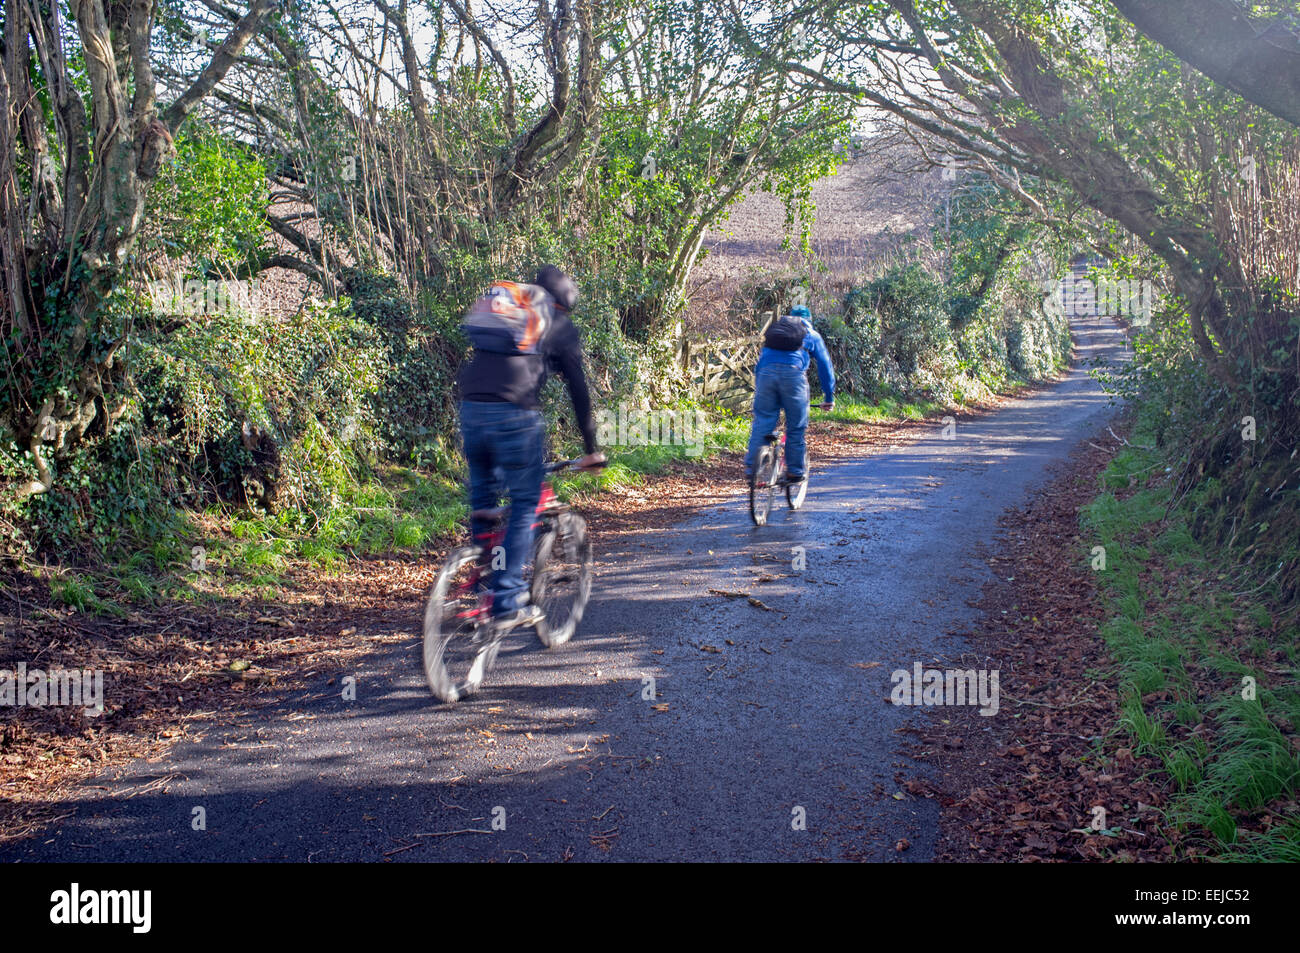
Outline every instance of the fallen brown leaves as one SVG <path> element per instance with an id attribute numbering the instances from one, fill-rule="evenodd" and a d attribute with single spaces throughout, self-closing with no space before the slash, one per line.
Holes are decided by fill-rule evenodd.
<path id="1" fill-rule="evenodd" d="M 977 631 L 964 634 L 977 666 L 967 657 L 962 666 L 1000 669 L 1001 707 L 996 716 L 983 717 L 973 708 L 940 708 L 921 728 L 922 756 L 939 763 L 943 778 L 941 790 L 928 792 L 944 806 L 936 858 L 947 861 L 1153 861 L 1170 859 L 1178 834 L 1163 825 L 1158 809 L 1166 794 L 1148 777 L 1157 764 L 1144 762 L 1110 734 L 1118 721 L 1118 698 L 1111 683 L 1097 681 L 1094 673 L 1109 663 L 1097 626 L 1104 616 L 1078 532 L 1078 509 L 1095 496 L 1096 476 L 1109 461 L 1112 452 L 1085 444 L 1028 506 L 1005 516 L 998 552 L 989 561 L 999 580 L 986 586 L 980 604 L 986 619 Z M 1097 807 L 1105 810 L 1103 830 L 1093 830 Z"/>
<path id="2" fill-rule="evenodd" d="M 26 836 L 62 816 L 75 785 L 138 757 L 158 758 L 170 745 L 306 687 L 314 676 L 340 674 L 377 639 L 417 620 L 420 596 L 433 570 L 412 560 L 363 560 L 337 577 L 310 577 L 288 583 L 274 605 L 242 599 L 136 608 L 124 619 L 100 618 L 55 606 L 46 581 L 19 570 L 0 572 L 0 668 L 83 669 L 103 671 L 104 715 L 86 716 L 80 707 L 6 707 L 0 710 L 0 841 Z"/>

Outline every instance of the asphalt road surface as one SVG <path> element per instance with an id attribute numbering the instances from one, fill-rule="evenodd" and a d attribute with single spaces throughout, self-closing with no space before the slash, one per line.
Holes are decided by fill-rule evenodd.
<path id="1" fill-rule="evenodd" d="M 597 556 L 597 580 L 582 630 L 571 644 L 548 653 L 522 635 L 508 644 L 480 695 L 451 708 L 437 704 L 422 681 L 416 619 L 400 612 L 390 630 L 412 634 L 356 666 L 356 702 L 327 684 L 171 750 L 160 763 L 138 762 L 88 785 L 59 826 L 0 849 L 0 860 L 128 861 L 739 860 L 929 860 L 937 828 L 937 804 L 902 793 L 899 779 L 928 773 L 901 753 L 903 728 L 926 710 L 889 705 L 892 671 L 962 653 L 957 631 L 974 623 L 970 602 L 990 576 L 983 555 L 1004 509 L 1022 503 L 1051 466 L 1102 425 L 1113 409 L 1088 373 L 1089 361 L 1121 359 L 1124 339 L 1108 318 L 1075 321 L 1080 362 L 1065 380 L 945 434 L 940 424 L 913 444 L 833 467 L 816 465 L 803 510 L 774 509 L 770 525 L 756 529 L 740 496 L 671 528 L 649 531 Z M 750 593 L 763 606 L 708 590 Z M 206 829 L 194 830 L 195 808 L 202 808 Z"/>

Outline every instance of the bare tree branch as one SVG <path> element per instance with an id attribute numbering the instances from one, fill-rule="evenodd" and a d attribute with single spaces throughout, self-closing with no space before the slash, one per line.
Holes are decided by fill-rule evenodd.
<path id="1" fill-rule="evenodd" d="M 1148 36 L 1219 83 L 1288 122 L 1300 126 L 1300 34 L 1277 20 L 1259 27 L 1250 17 L 1246 8 L 1233 0 L 1179 0 L 1173 3 L 1162 0 L 1113 0 L 1114 6 Z"/>

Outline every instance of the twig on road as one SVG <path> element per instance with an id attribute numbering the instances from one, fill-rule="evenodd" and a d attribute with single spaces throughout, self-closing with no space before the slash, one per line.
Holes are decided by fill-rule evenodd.
<path id="1" fill-rule="evenodd" d="M 410 836 L 415 837 L 436 837 L 453 836 L 461 834 L 492 834 L 492 830 L 472 829 L 460 829 L 460 830 L 441 832 L 417 833 Z"/>
<path id="2" fill-rule="evenodd" d="M 1123 445 L 1149 451 L 1156 449 L 1155 447 L 1149 446 L 1132 444 L 1127 439 L 1120 437 L 1114 433 L 1110 426 L 1106 427 L 1111 436 Z"/>

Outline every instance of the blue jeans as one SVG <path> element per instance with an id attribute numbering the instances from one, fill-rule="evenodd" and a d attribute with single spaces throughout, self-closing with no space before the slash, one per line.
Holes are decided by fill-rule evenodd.
<path id="1" fill-rule="evenodd" d="M 771 365 L 761 369 L 756 375 L 753 408 L 753 422 L 745 463 L 747 478 L 752 472 L 760 449 L 766 436 L 776 431 L 783 409 L 785 414 L 786 434 L 785 454 L 787 474 L 792 478 L 802 477 L 805 471 L 806 457 L 805 433 L 809 420 L 809 387 L 805 369 L 789 365 Z"/>
<path id="2" fill-rule="evenodd" d="M 489 509 L 497 506 L 505 489 L 510 501 L 510 515 L 504 542 L 505 568 L 494 571 L 492 579 L 493 614 L 498 615 L 518 609 L 526 602 L 528 588 L 523 572 L 531 553 L 537 507 L 543 475 L 543 427 L 540 413 L 505 402 L 479 402 L 463 401 L 460 406 L 460 421 L 469 474 L 470 509 Z M 472 520 L 471 531 L 477 544 L 492 528 L 486 521 Z"/>

